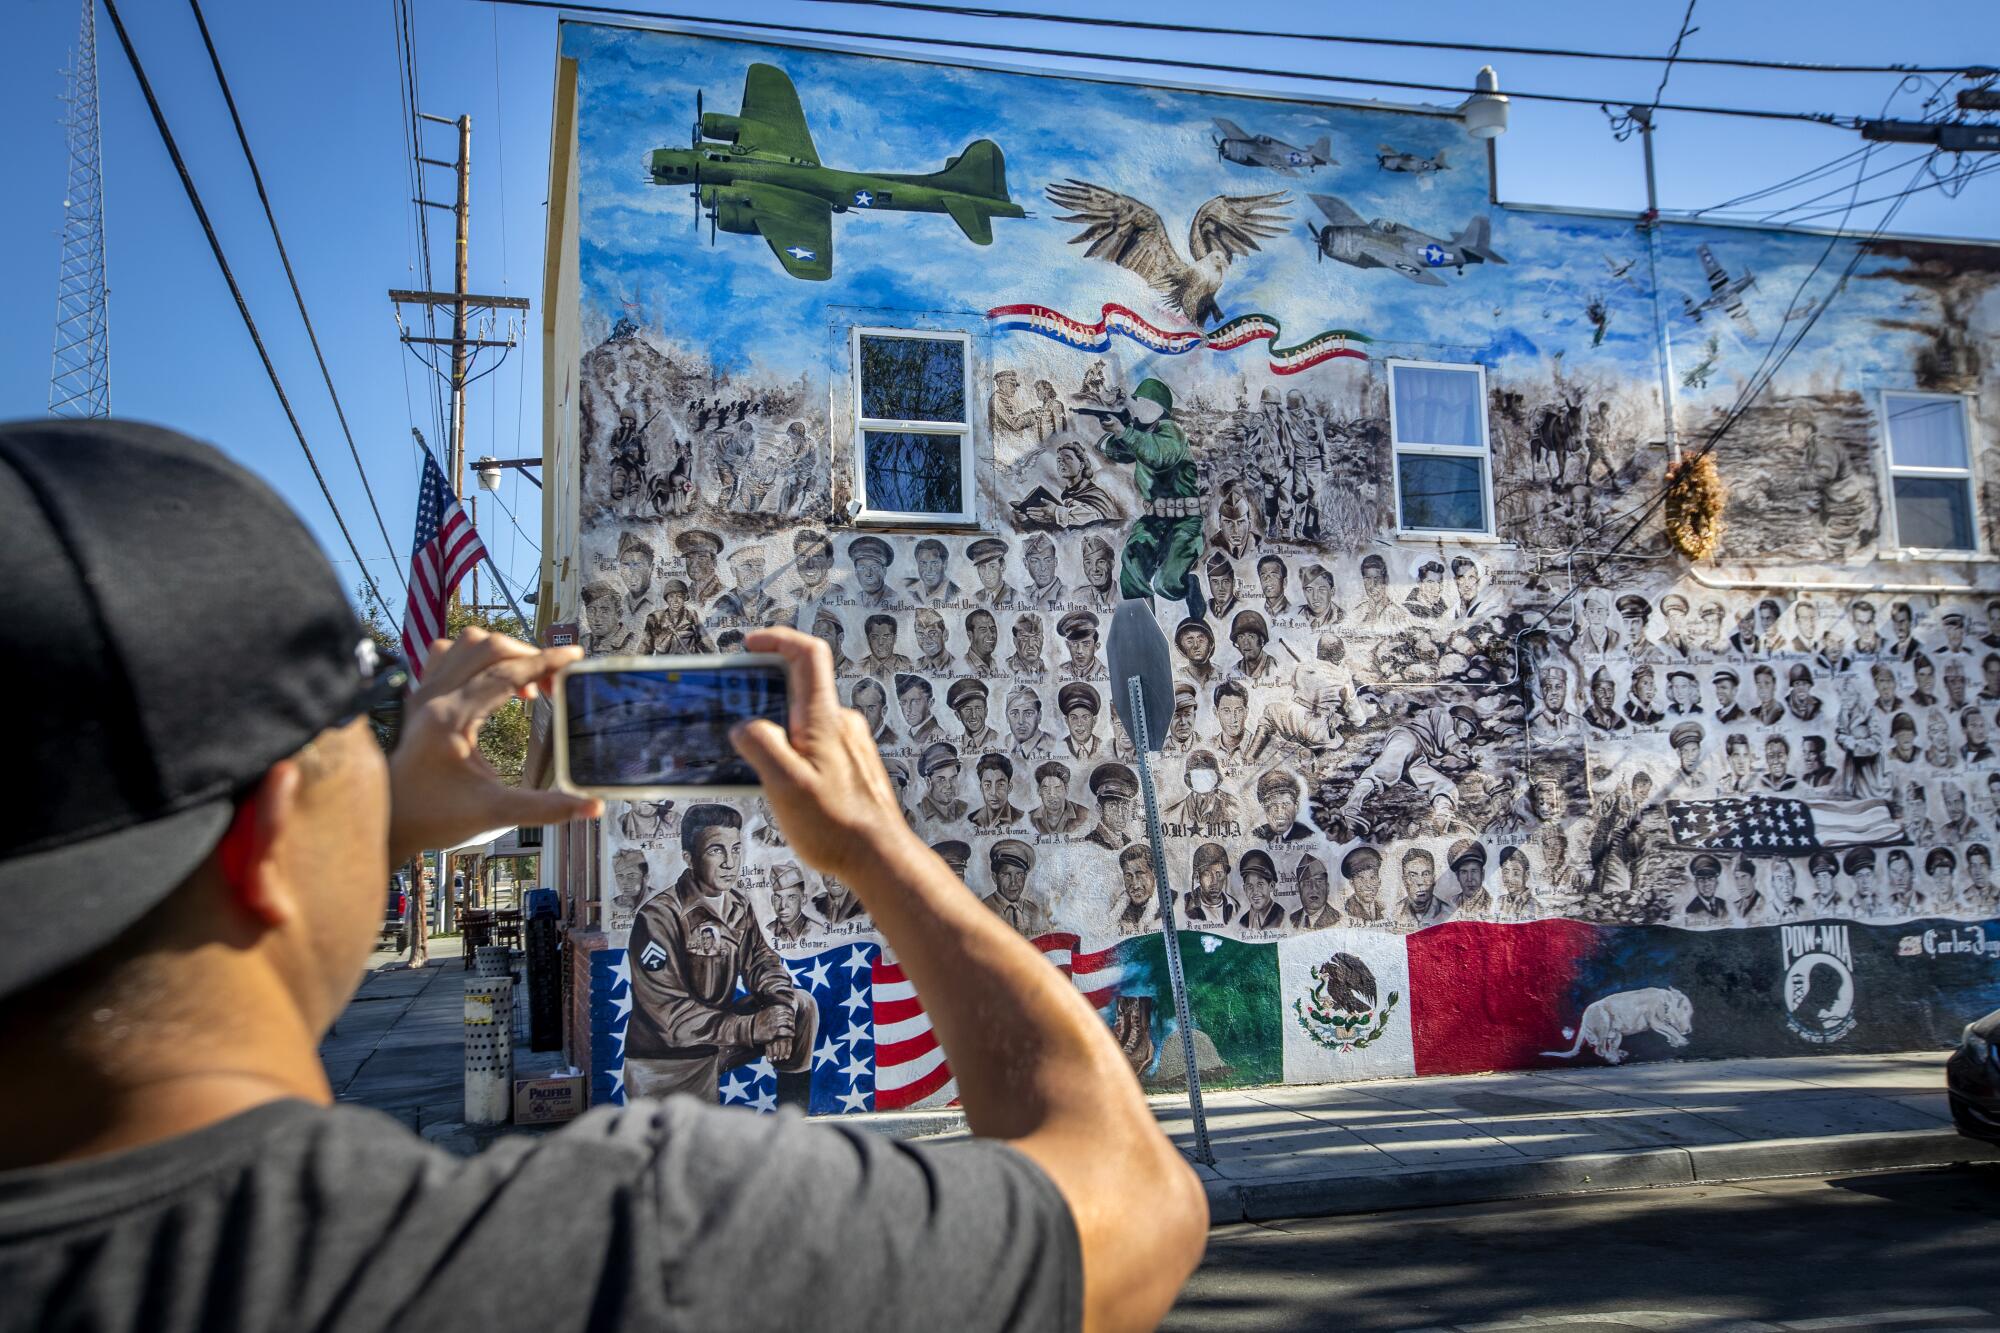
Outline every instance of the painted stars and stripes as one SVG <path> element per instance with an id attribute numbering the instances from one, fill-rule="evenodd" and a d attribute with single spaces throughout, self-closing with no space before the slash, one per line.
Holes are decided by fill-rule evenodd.
<path id="1" fill-rule="evenodd" d="M 1161 329 L 1124 305 L 1104 303 L 1095 322 L 1082 321 L 1053 308 L 1036 304 L 1008 304 L 988 310 L 993 330 L 1027 332 L 1054 340 L 1080 351 L 1101 352 L 1109 349 L 1113 335 L 1122 336 L 1160 355 L 1181 355 L 1203 348 L 1217 352 L 1233 351 L 1259 341 L 1266 343 L 1270 372 L 1280 375 L 1296 374 L 1333 358 L 1367 359 L 1367 353 L 1357 346 L 1372 340 L 1353 329 L 1328 329 L 1292 347 L 1278 346 L 1283 327 L 1272 317 L 1257 312 L 1230 319 L 1209 332 Z"/>
<path id="2" fill-rule="evenodd" d="M 872 977 L 880 946 L 871 943 L 840 946 L 805 958 L 785 960 L 795 986 L 810 995 L 818 1009 L 817 1031 L 808 1071 L 783 1081 L 767 1057 L 723 1073 L 718 1090 L 721 1103 L 770 1112 L 783 1101 L 802 1103 L 810 1114 L 841 1114 L 874 1109 L 875 1065 L 875 1032 L 870 1017 Z M 739 984 L 737 998 L 746 996 Z"/>
<path id="3" fill-rule="evenodd" d="M 1745 797 L 1702 801 L 1667 801 L 1666 808 L 1673 841 L 1680 846 L 1715 851 L 1733 851 L 1754 855 L 1788 855 L 1835 848 L 1883 845 L 1905 841 L 1904 830 L 1885 799 L 1841 801 L 1754 795 Z"/>
<path id="4" fill-rule="evenodd" d="M 423 476 L 420 487 L 407 602 L 402 632 L 402 649 L 414 680 L 421 680 L 432 641 L 446 636 L 446 610 L 459 581 L 486 555 L 484 546 L 432 454 L 425 449 Z"/>
<path id="5" fill-rule="evenodd" d="M 901 968 L 891 960 L 877 958 L 872 976 L 875 1050 L 875 1109 L 886 1110 L 951 1103 L 956 1097 L 956 1085 L 928 1017 Z M 1048 960 L 1072 980 L 1094 1008 L 1103 1008 L 1114 1000 L 1123 970 L 1115 960 L 1115 946 L 1096 953 L 1077 952 L 1078 936 L 1053 932 L 1032 941 Z"/>

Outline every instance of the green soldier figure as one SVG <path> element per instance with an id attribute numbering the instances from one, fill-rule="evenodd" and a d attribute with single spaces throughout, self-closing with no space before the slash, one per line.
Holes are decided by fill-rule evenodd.
<path id="1" fill-rule="evenodd" d="M 1203 549 L 1203 524 L 1196 463 L 1187 438 L 1173 419 L 1172 392 L 1164 382 L 1150 377 L 1136 386 L 1129 407 L 1117 418 L 1104 421 L 1106 433 L 1097 446 L 1111 461 L 1135 463 L 1135 484 L 1145 512 L 1128 529 L 1121 565 L 1120 588 L 1125 598 L 1151 598 L 1156 592 L 1174 600 L 1185 600 L 1192 618 L 1203 618 L 1207 607 L 1198 582 L 1189 576 Z"/>

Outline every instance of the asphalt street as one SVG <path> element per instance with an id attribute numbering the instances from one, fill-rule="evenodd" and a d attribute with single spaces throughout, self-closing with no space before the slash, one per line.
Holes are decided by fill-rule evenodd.
<path id="1" fill-rule="evenodd" d="M 1488 1330 L 1558 1328 L 1568 1333 L 1619 1329 L 1721 1330 L 2000 1329 L 2000 1164 L 1944 1170 L 1768 1181 L 1230 1226 L 1212 1231 L 1206 1259 L 1164 1327 L 1177 1330 Z"/>

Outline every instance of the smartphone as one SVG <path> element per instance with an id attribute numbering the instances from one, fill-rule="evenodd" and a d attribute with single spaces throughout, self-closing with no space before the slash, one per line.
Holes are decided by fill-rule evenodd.
<path id="1" fill-rule="evenodd" d="M 785 660 L 771 653 L 704 656 L 609 656 L 580 661 L 559 671 L 554 692 L 555 783 L 563 790 L 613 799 L 745 795 L 760 789 L 756 772 L 736 752 L 727 738 L 736 723 L 764 717 L 784 727 L 788 720 L 789 704 Z"/>

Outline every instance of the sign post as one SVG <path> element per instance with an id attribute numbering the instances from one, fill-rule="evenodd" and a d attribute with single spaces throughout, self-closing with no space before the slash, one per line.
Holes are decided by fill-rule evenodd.
<path id="1" fill-rule="evenodd" d="M 1196 1160 L 1206 1165 L 1214 1165 L 1201 1094 L 1191 1018 L 1179 946 L 1176 910 L 1167 877 L 1157 793 L 1149 760 L 1165 741 L 1165 727 L 1156 738 L 1149 719 L 1171 717 L 1173 693 L 1167 643 L 1154 618 L 1149 601 L 1128 598 L 1114 614 L 1107 644 L 1114 707 L 1135 745 L 1166 961 L 1187 1079 L 1187 1088 L 1196 1144 Z"/>

